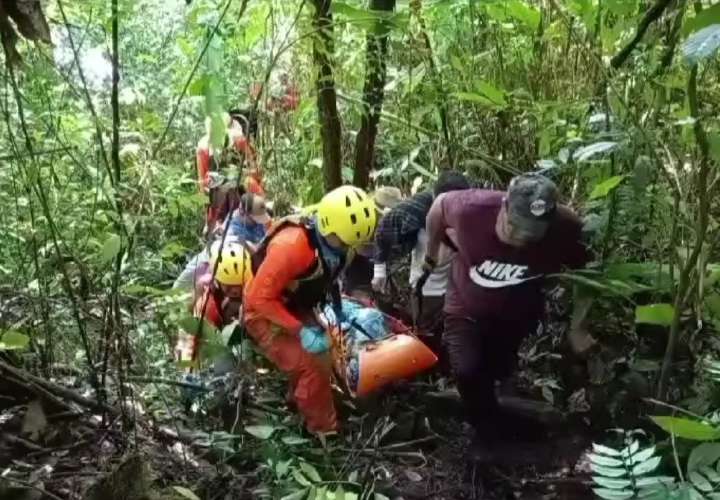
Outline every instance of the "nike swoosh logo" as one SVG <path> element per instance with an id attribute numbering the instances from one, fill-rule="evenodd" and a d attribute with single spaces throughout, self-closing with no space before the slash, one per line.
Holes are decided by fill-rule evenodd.
<path id="1" fill-rule="evenodd" d="M 485 288 L 495 289 L 519 285 L 525 282 L 537 279 L 541 277 L 541 275 L 533 276 L 526 278 L 518 278 L 503 280 L 498 280 L 490 279 L 484 276 L 478 271 L 477 266 L 470 268 L 469 277 L 474 283 Z"/>

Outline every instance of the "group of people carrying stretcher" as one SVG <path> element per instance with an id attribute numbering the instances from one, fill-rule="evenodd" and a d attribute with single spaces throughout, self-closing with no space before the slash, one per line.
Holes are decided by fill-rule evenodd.
<path id="1" fill-rule="evenodd" d="M 584 266 L 590 257 L 581 239 L 581 220 L 568 208 L 559 203 L 558 189 L 550 179 L 533 173 L 513 177 L 506 191 L 473 189 L 465 176 L 457 172 L 442 170 L 433 188 L 404 199 L 398 188 L 378 187 L 372 195 L 349 184 L 330 191 L 315 205 L 292 215 L 274 218 L 264 196 L 263 176 L 250 141 L 252 128 L 246 115 L 229 116 L 227 149 L 240 154 L 246 176 L 242 182 L 212 184 L 213 156 L 219 155 L 202 140 L 197 155 L 201 189 L 211 197 L 206 224 L 209 247 L 192 259 L 174 286 L 193 289 L 193 313 L 218 327 L 237 319 L 262 353 L 289 378 L 290 394 L 310 433 L 335 433 L 339 427 L 331 386 L 333 374 L 355 394 L 364 395 L 398 378 L 409 377 L 433 366 L 440 355 L 451 371 L 475 434 L 472 449 L 475 459 L 490 460 L 505 436 L 524 424 L 519 416 L 506 414 L 498 405 L 495 382 L 512 374 L 520 341 L 536 331 L 544 306 L 542 287 L 546 275 Z M 411 256 L 410 283 L 417 292 L 413 298 L 412 329 L 376 309 L 372 295 L 386 292 L 393 275 L 393 262 Z M 200 339 L 179 343 L 178 356 L 196 360 Z"/>

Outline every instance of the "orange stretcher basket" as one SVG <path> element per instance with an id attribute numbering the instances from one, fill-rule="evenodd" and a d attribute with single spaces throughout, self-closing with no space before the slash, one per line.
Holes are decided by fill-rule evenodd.
<path id="1" fill-rule="evenodd" d="M 438 360 L 437 356 L 418 338 L 410 334 L 394 334 L 387 338 L 377 341 L 369 342 L 360 347 L 358 354 L 358 377 L 357 386 L 354 391 L 347 380 L 347 369 L 349 349 L 347 340 L 336 326 L 326 328 L 332 341 L 331 351 L 333 365 L 336 375 L 353 397 L 363 397 L 377 391 L 391 383 L 396 381 L 413 377 L 435 365 Z"/>

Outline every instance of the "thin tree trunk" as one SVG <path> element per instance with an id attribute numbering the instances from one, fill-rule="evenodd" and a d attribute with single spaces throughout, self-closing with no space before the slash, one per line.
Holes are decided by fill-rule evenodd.
<path id="1" fill-rule="evenodd" d="M 315 10 L 313 21 L 314 26 L 318 33 L 313 44 L 313 57 L 318 70 L 317 83 L 317 101 L 323 147 L 323 161 L 324 181 L 326 190 L 330 190 L 342 185 L 341 164 L 341 124 L 337 108 L 337 99 L 331 58 L 334 52 L 333 27 L 331 9 L 331 0 L 312 0 Z"/>
<path id="2" fill-rule="evenodd" d="M 365 189 L 369 182 L 370 173 L 374 166 L 375 152 L 375 142 L 377 134 L 380 114 L 382 110 L 387 69 L 386 59 L 390 27 L 387 21 L 379 20 L 374 29 L 368 32 L 366 46 L 366 71 L 363 95 L 363 111 L 360 128 L 356 140 L 355 159 L 354 184 Z M 395 5 L 395 0 L 370 0 L 370 10 L 385 12 L 393 12 Z"/>

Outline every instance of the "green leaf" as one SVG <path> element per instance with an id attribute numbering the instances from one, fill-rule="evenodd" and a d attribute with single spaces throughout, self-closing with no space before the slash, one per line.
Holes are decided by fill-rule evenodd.
<path id="1" fill-rule="evenodd" d="M 704 492 L 713 492 L 713 487 L 708 480 L 697 471 L 693 471 L 688 474 L 689 479 L 696 488 Z"/>
<path id="2" fill-rule="evenodd" d="M 507 11 L 509 15 L 525 24 L 533 30 L 537 30 L 542 16 L 538 10 L 532 7 L 525 2 L 520 0 L 513 0 L 506 3 Z"/>
<path id="3" fill-rule="evenodd" d="M 322 480 L 318 472 L 314 466 L 307 462 L 303 461 L 299 464 L 301 469 L 304 473 L 311 481 L 316 482 L 321 482 Z"/>
<path id="4" fill-rule="evenodd" d="M 703 422 L 680 417 L 652 416 L 653 422 L 667 432 L 675 435 L 681 438 L 697 441 L 712 441 L 720 438 L 720 429 Z"/>
<path id="5" fill-rule="evenodd" d="M 636 488 L 646 488 L 659 485 L 666 485 L 675 483 L 675 478 L 668 476 L 649 476 L 647 477 L 635 478 L 635 484 Z"/>
<path id="6" fill-rule="evenodd" d="M 201 335 L 205 336 L 216 335 L 218 334 L 217 328 L 205 319 L 203 319 L 191 316 L 186 316 L 179 321 L 179 326 L 187 333 L 191 335 Z"/>
<path id="7" fill-rule="evenodd" d="M 703 443 L 695 447 L 694 447 L 689 456 L 687 466 L 687 471 L 688 473 L 699 469 L 704 466 L 713 465 L 720 460 L 720 443 Z"/>
<path id="8" fill-rule="evenodd" d="M 596 185 L 590 195 L 590 199 L 592 200 L 605 197 L 616 188 L 620 185 L 621 182 L 625 179 L 626 175 L 617 175 L 619 176 L 614 176 Z"/>
<path id="9" fill-rule="evenodd" d="M 507 103 L 504 92 L 493 85 L 485 81 L 480 81 L 476 83 L 477 90 L 495 104 L 501 107 L 505 107 Z"/>
<path id="10" fill-rule="evenodd" d="M 295 468 L 292 471 L 292 475 L 296 482 L 302 486 L 308 487 L 312 486 L 312 483 L 302 474 L 300 470 L 299 470 Z"/>
<path id="11" fill-rule="evenodd" d="M 335 497 L 335 500 L 345 500 L 345 494 L 344 490 L 342 486 L 338 486 L 334 493 Z"/>
<path id="12" fill-rule="evenodd" d="M 651 446 L 636 453 L 628 460 L 629 465 L 634 465 L 639 463 L 644 462 L 649 459 L 654 455 L 656 450 L 655 446 Z"/>
<path id="13" fill-rule="evenodd" d="M 27 348 L 30 342 L 30 337 L 17 331 L 11 330 L 3 332 L 0 336 L 0 352 L 14 350 L 22 350 Z"/>
<path id="14" fill-rule="evenodd" d="M 101 264 L 105 264 L 113 260 L 117 256 L 121 249 L 121 239 L 119 235 L 115 234 L 110 234 L 104 242 L 101 250 L 100 259 Z"/>
<path id="15" fill-rule="evenodd" d="M 708 134 L 708 140 L 710 144 L 710 149 L 711 157 L 716 161 L 714 162 L 720 163 L 720 134 L 716 133 L 717 132 L 713 132 Z"/>
<path id="16" fill-rule="evenodd" d="M 244 429 L 247 433 L 259 439 L 264 440 L 269 439 L 272 435 L 278 428 L 274 426 L 266 425 L 254 425 L 252 426 L 246 426 Z"/>
<path id="17" fill-rule="evenodd" d="M 596 495 L 603 499 L 608 500 L 624 500 L 632 498 L 635 492 L 626 490 L 616 490 L 601 488 L 594 488 L 593 491 Z"/>
<path id="18" fill-rule="evenodd" d="M 624 463 L 620 460 L 599 455 L 592 453 L 588 453 L 587 456 L 590 461 L 594 464 L 606 467 L 623 467 Z"/>
<path id="19" fill-rule="evenodd" d="M 631 485 L 632 481 L 629 479 L 617 479 L 601 477 L 597 476 L 593 476 L 592 480 L 600 486 L 616 490 L 620 490 L 625 488 Z"/>
<path id="20" fill-rule="evenodd" d="M 594 443 L 592 445 L 594 452 L 613 457 L 617 457 L 621 455 L 621 452 L 603 445 Z"/>
<path id="21" fill-rule="evenodd" d="M 636 11 L 637 7 L 637 2 L 633 0 L 605 0 L 605 4 L 608 9 L 615 14 L 619 16 L 628 16 L 632 14 Z"/>
<path id="22" fill-rule="evenodd" d="M 281 497 L 281 500 L 300 500 L 304 499 L 307 495 L 309 490 L 306 487 L 305 489 L 299 490 L 285 496 Z"/>
<path id="23" fill-rule="evenodd" d="M 670 304 L 664 303 L 658 304 L 651 304 L 643 306 L 637 306 L 635 312 L 635 322 L 641 324 L 649 324 L 669 327 L 673 322 L 675 315 L 674 307 Z"/>
<path id="24" fill-rule="evenodd" d="M 290 436 L 283 436 L 281 439 L 284 444 L 291 446 L 305 444 L 309 442 L 308 438 L 303 438 L 299 436 L 292 435 Z"/>
<path id="25" fill-rule="evenodd" d="M 624 468 L 620 467 L 607 467 L 590 463 L 590 465 L 592 470 L 597 474 L 604 477 L 615 478 L 624 476 L 628 473 Z"/>
<path id="26" fill-rule="evenodd" d="M 184 498 L 188 500 L 199 500 L 201 499 L 190 490 L 186 488 L 179 486 L 173 486 L 173 490 Z"/>
<path id="27" fill-rule="evenodd" d="M 655 457 L 643 462 L 638 464 L 633 467 L 632 472 L 633 476 L 637 476 L 651 472 L 653 472 L 659 465 L 663 457 Z"/>
<path id="28" fill-rule="evenodd" d="M 275 472 L 277 476 L 281 478 L 285 477 L 289 470 L 289 468 L 292 462 L 292 458 L 287 460 L 278 462 L 275 467 Z"/>
<path id="29" fill-rule="evenodd" d="M 472 102 L 482 104 L 488 106 L 494 106 L 494 103 L 489 99 L 483 95 L 477 93 L 463 92 L 456 92 L 452 95 L 458 99 L 458 100 Z"/>
<path id="30" fill-rule="evenodd" d="M 222 149 L 224 145 L 227 132 L 226 123 L 222 113 L 216 111 L 211 114 L 210 144 L 216 149 Z"/>
<path id="31" fill-rule="evenodd" d="M 693 17 L 686 18 L 682 30 L 683 35 L 688 35 L 713 24 L 720 23 L 720 4 L 716 4 L 703 9 Z"/>

